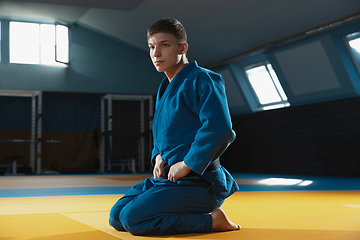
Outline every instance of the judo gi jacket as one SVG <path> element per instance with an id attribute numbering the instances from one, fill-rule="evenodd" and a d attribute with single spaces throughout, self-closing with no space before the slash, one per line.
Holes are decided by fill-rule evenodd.
<path id="1" fill-rule="evenodd" d="M 216 200 L 221 201 L 236 191 L 238 187 L 235 181 L 225 168 L 221 166 L 220 168 L 210 171 L 205 171 L 211 162 L 221 156 L 222 154 L 235 138 L 235 133 L 232 129 L 232 125 L 226 96 L 224 82 L 221 75 L 207 69 L 198 66 L 196 61 L 187 65 L 173 78 L 170 83 L 166 77 L 161 83 L 157 94 L 156 105 L 156 109 L 153 121 L 153 129 L 154 145 L 152 153 L 152 159 L 153 165 L 156 155 L 160 154 L 162 158 L 167 164 L 172 165 L 180 161 L 182 161 L 194 172 L 200 175 L 207 181 L 213 184 L 211 190 Z"/>

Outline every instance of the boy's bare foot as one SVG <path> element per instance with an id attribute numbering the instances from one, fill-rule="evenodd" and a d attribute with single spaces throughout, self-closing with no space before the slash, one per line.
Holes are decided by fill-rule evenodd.
<path id="1" fill-rule="evenodd" d="M 242 228 L 234 223 L 233 223 L 228 219 L 224 211 L 219 208 L 213 211 L 212 214 L 211 213 L 213 223 L 211 231 L 213 232 L 230 231 L 235 230 L 239 230 Z"/>

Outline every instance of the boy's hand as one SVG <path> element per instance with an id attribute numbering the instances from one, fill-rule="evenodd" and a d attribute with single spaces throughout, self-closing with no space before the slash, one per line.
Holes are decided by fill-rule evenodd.
<path id="1" fill-rule="evenodd" d="M 175 182 L 189 174 L 191 171 L 191 169 L 183 162 L 185 161 L 181 161 L 171 166 L 169 172 L 168 176 L 168 180 Z"/>
<path id="2" fill-rule="evenodd" d="M 154 179 L 162 177 L 164 177 L 164 172 L 163 170 L 165 163 L 162 159 L 160 155 L 161 154 L 158 154 L 155 159 L 155 165 L 153 171 L 153 173 Z"/>

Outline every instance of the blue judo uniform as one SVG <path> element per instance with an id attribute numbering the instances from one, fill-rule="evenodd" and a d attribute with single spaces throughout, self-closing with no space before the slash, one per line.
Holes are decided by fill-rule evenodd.
<path id="1" fill-rule="evenodd" d="M 209 213 L 220 207 L 226 198 L 238 190 L 238 185 L 226 169 L 221 166 L 210 171 L 206 170 L 212 161 L 220 157 L 229 145 L 235 138 L 228 107 L 223 78 L 218 74 L 198 66 L 196 61 L 185 66 L 170 83 L 166 77 L 162 82 L 157 93 L 156 108 L 153 123 L 153 129 L 154 145 L 152 153 L 152 165 L 156 156 L 160 154 L 163 160 L 170 166 L 180 161 L 184 161 L 189 168 L 204 181 L 211 184 L 210 189 L 185 178 L 173 183 L 165 178 L 148 178 L 132 187 L 123 197 L 119 199 L 110 211 L 110 225 L 120 231 L 127 231 L 134 235 L 163 235 L 189 233 L 209 232 L 212 227 L 212 218 Z"/>

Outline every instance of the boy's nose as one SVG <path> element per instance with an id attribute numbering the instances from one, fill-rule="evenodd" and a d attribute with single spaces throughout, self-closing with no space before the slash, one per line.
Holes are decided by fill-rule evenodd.
<path id="1" fill-rule="evenodd" d="M 160 52 L 159 48 L 155 47 L 154 52 L 154 56 L 156 57 L 161 56 L 161 50 Z"/>

